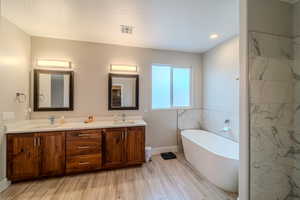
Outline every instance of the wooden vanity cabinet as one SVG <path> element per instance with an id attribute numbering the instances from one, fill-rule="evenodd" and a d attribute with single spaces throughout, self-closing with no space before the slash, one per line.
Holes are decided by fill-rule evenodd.
<path id="1" fill-rule="evenodd" d="M 51 133 L 44 133 L 22 134 L 9 134 L 7 137 L 7 173 L 8 179 L 14 181 L 18 181 L 27 179 L 31 179 L 44 176 L 55 176 L 64 174 L 65 166 L 65 136 L 64 132 L 53 132 Z"/>
<path id="2" fill-rule="evenodd" d="M 52 132 L 50 133 L 42 133 L 38 134 L 39 156 L 40 154 L 40 176 L 52 176 L 63 175 L 65 171 L 65 133 L 63 132 Z"/>
<path id="3" fill-rule="evenodd" d="M 125 151 L 126 151 L 125 146 L 125 129 L 123 128 L 109 128 L 111 129 L 106 129 L 103 134 L 104 141 L 103 146 L 105 154 L 103 159 L 105 168 L 112 168 L 122 166 L 126 162 Z"/>
<path id="4" fill-rule="evenodd" d="M 102 136 L 101 134 L 102 130 L 79 130 L 77 131 L 68 131 L 66 134 L 66 147 L 67 151 L 66 156 L 66 172 L 68 174 L 81 172 L 90 171 L 101 169 L 102 165 Z"/>
<path id="5" fill-rule="evenodd" d="M 104 142 L 104 168 L 113 168 L 131 165 L 135 165 L 142 164 L 145 160 L 145 127 L 130 127 L 128 128 L 115 128 L 107 129 L 103 132 Z"/>
<path id="6" fill-rule="evenodd" d="M 129 127 L 131 128 L 127 128 L 126 133 L 126 161 L 128 165 L 130 165 L 141 164 L 145 162 L 145 127 Z"/>
<path id="7" fill-rule="evenodd" d="M 37 142 L 35 134 L 19 134 L 17 135 L 8 135 L 7 138 L 7 175 L 8 179 L 13 181 L 17 180 L 21 180 L 33 178 L 37 177 L 39 174 L 39 151 L 37 146 Z"/>
<path id="8" fill-rule="evenodd" d="M 7 134 L 7 175 L 9 180 L 14 181 L 18 181 L 50 176 L 56 176 L 75 173 L 99 170 L 100 169 L 119 168 L 134 165 L 139 165 L 145 163 L 145 127 L 129 127 L 125 128 L 113 128 L 90 130 L 82 130 L 59 132 L 29 133 L 11 134 Z"/>

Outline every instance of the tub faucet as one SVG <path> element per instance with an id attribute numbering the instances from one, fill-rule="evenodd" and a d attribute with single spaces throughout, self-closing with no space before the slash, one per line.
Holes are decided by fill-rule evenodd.
<path id="1" fill-rule="evenodd" d="M 51 125 L 54 125 L 55 121 L 55 116 L 49 116 L 48 119 Z"/>

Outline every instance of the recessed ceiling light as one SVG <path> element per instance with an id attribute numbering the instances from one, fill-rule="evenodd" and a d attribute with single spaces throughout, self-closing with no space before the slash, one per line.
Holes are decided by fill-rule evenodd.
<path id="1" fill-rule="evenodd" d="M 210 39 L 215 39 L 219 38 L 219 35 L 217 34 L 211 34 L 210 37 Z"/>

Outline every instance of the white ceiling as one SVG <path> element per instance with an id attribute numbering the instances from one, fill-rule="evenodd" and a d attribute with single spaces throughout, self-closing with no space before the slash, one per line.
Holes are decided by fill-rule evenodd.
<path id="1" fill-rule="evenodd" d="M 238 0 L 2 0 L 2 15 L 28 33 L 35 36 L 49 37 L 76 40 L 142 47 L 160 49 L 166 49 L 193 52 L 203 52 L 232 37 L 238 34 L 239 29 L 238 10 Z M 120 27 L 122 24 L 135 26 L 132 35 L 125 34 L 121 34 Z M 216 33 L 220 34 L 220 38 L 216 40 L 209 39 L 209 34 Z"/>

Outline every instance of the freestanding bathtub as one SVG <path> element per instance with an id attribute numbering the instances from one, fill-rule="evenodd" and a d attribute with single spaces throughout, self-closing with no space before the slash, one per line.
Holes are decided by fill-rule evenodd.
<path id="1" fill-rule="evenodd" d="M 200 174 L 204 176 L 211 182 L 217 186 L 225 190 L 225 191 L 236 192 L 238 191 L 238 180 L 239 158 L 239 148 L 238 143 L 234 142 L 230 140 L 209 132 L 201 130 L 185 130 L 181 132 L 184 152 L 186 158 L 196 170 L 198 170 Z"/>

